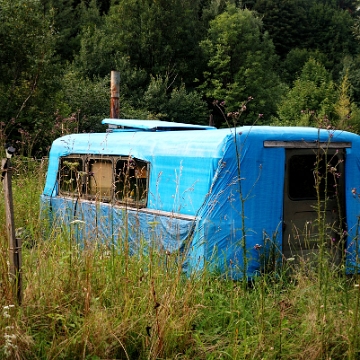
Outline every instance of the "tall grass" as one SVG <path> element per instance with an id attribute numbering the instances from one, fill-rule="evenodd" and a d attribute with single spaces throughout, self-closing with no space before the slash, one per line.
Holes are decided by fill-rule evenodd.
<path id="1" fill-rule="evenodd" d="M 38 163 L 18 162 L 13 184 L 16 227 L 24 227 L 26 239 L 23 249 L 23 267 L 24 295 L 21 307 L 14 304 L 7 276 L 7 241 L 4 220 L 0 228 L 0 359 L 358 359 L 360 350 L 358 338 L 360 289 L 358 277 L 347 277 L 330 268 L 325 274 L 312 267 L 302 266 L 292 269 L 290 278 L 285 270 L 263 274 L 247 286 L 205 270 L 193 277 L 184 276 L 178 256 L 153 249 L 145 255 L 141 253 L 132 257 L 118 248 L 110 248 L 100 243 L 88 243 L 80 249 L 67 229 L 47 229 L 45 223 L 39 221 L 39 196 L 43 188 L 45 168 Z M 5 220 L 3 205 L 1 200 L 0 215 Z"/>

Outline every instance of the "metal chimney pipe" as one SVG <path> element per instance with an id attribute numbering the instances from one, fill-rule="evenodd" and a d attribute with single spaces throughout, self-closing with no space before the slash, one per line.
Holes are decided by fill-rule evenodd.
<path id="1" fill-rule="evenodd" d="M 118 71 L 111 71 L 111 92 L 110 113 L 110 118 L 114 118 L 115 119 L 119 118 L 120 107 L 119 104 L 120 83 L 120 72 Z"/>

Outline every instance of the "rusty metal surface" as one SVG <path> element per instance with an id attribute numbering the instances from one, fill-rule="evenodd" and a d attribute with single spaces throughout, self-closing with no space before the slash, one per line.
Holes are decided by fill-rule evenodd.
<path id="1" fill-rule="evenodd" d="M 110 118 L 115 118 L 115 119 L 119 118 L 120 108 L 120 103 L 119 99 L 120 93 L 120 73 L 117 71 L 111 71 L 111 84 L 110 88 L 111 92 L 110 111 Z"/>

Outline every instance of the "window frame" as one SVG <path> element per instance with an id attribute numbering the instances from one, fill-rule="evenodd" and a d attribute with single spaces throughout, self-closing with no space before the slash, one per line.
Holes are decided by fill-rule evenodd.
<path id="1" fill-rule="evenodd" d="M 150 162 L 130 156 L 91 154 L 82 155 L 80 154 L 70 154 L 65 156 L 59 157 L 59 165 L 57 177 L 58 183 L 58 196 L 67 196 L 92 201 L 98 201 L 104 203 L 110 203 L 114 205 L 125 206 L 137 208 L 147 208 L 149 189 L 150 167 Z M 117 171 L 119 162 L 128 163 L 134 162 L 137 166 L 140 162 L 140 168 L 145 170 L 146 176 L 136 177 L 136 168 L 134 168 L 135 189 L 139 187 L 138 183 L 140 178 L 146 180 L 141 182 L 143 185 L 141 190 L 136 191 L 136 197 L 124 199 L 116 197 L 117 192 L 116 189 L 117 176 L 116 171 Z M 111 162 L 112 171 L 110 193 L 109 195 L 99 195 L 97 191 L 91 194 L 91 180 L 94 175 L 91 167 L 96 161 Z M 78 178 L 79 184 L 75 187 L 81 191 L 68 191 L 63 189 L 61 185 L 63 181 L 62 178 L 62 169 L 64 168 L 63 164 L 68 159 L 78 159 L 80 163 L 81 167 L 78 171 L 79 173 Z M 109 189 L 109 185 L 104 187 Z M 96 184 L 96 178 L 94 178 Z"/>
<path id="2" fill-rule="evenodd" d="M 146 207 L 147 205 L 148 192 L 149 182 L 149 162 L 139 159 L 131 158 L 125 158 L 121 157 L 116 159 L 115 165 L 115 190 L 114 197 L 115 203 L 119 204 L 128 205 L 134 205 L 137 207 Z M 124 185 L 129 187 L 130 195 L 134 190 L 134 194 L 129 196 L 124 194 L 120 199 L 117 195 L 122 191 L 117 191 L 117 182 L 116 178 L 121 176 L 117 174 L 118 168 L 118 163 L 120 162 L 127 163 L 127 169 L 134 170 L 134 176 L 129 175 L 129 173 L 125 174 L 126 179 L 124 179 L 130 183 Z M 136 176 L 136 173 L 139 168 L 142 169 L 145 167 L 146 177 Z M 139 179 L 145 179 L 145 189 L 141 191 L 139 189 Z M 137 165 L 140 163 L 144 165 L 142 166 L 136 166 L 129 164 L 133 161 Z M 135 178 L 135 184 L 128 179 Z M 145 197 L 142 196 L 145 194 Z"/>
<path id="3" fill-rule="evenodd" d="M 58 181 L 58 191 L 60 195 L 75 197 L 81 197 L 83 194 L 83 183 L 82 174 L 84 167 L 84 160 L 82 156 L 77 154 L 71 154 L 71 155 L 64 157 L 59 158 L 59 165 L 57 177 Z M 63 189 L 62 184 L 62 177 L 63 161 L 68 161 L 75 160 L 79 158 L 79 162 L 81 162 L 81 168 L 77 171 L 79 172 L 78 177 L 78 178 L 74 180 L 77 181 L 77 182 L 75 189 L 79 190 L 77 191 L 69 191 L 65 189 Z"/>

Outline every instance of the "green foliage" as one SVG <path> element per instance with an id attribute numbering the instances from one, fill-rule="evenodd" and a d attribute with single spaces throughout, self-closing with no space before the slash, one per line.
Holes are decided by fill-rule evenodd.
<path id="1" fill-rule="evenodd" d="M 0 69 L 1 73 L 0 84 L 0 111 L 5 125 L 3 129 L 5 136 L 17 142 L 16 146 L 20 151 L 29 154 L 35 152 L 34 148 L 41 147 L 41 140 L 49 125 L 49 115 L 53 112 L 52 105 L 52 94 L 58 87 L 57 81 L 58 69 L 54 63 L 53 56 L 55 49 L 56 34 L 53 27 L 53 17 L 51 12 L 45 14 L 40 1 L 16 1 L 0 0 Z M 23 133 L 27 136 L 27 147 L 23 141 Z M 18 130 L 23 132 L 19 135 Z"/>
<path id="2" fill-rule="evenodd" d="M 198 16 L 199 5 L 198 1 L 182 1 L 178 0 L 166 1 L 147 1 L 141 2 L 133 0 L 124 0 L 117 4 L 111 6 L 109 14 L 105 16 L 103 26 L 97 28 L 87 29 L 84 35 L 82 46 L 82 63 L 87 59 L 89 75 L 96 74 L 102 76 L 109 73 L 115 63 L 117 57 L 125 57 L 129 59 L 132 68 L 143 68 L 148 74 L 157 75 L 173 72 L 189 82 L 193 80 L 199 61 L 198 44 L 202 26 Z"/>
<path id="3" fill-rule="evenodd" d="M 337 95 L 334 83 L 331 79 L 330 74 L 326 71 L 325 67 L 313 59 L 310 59 L 303 67 L 300 77 L 295 81 L 293 86 L 288 92 L 280 104 L 278 110 L 279 119 L 281 124 L 290 125 L 317 126 L 316 119 L 326 115 L 333 120 L 334 105 Z"/>
<path id="4" fill-rule="evenodd" d="M 327 54 L 328 60 L 332 62 L 336 70 L 344 55 L 351 54 L 355 52 L 358 46 L 354 38 L 352 31 L 352 26 L 354 25 L 354 21 L 348 11 L 341 11 L 326 4 L 321 4 L 314 0 L 314 4 L 310 7 L 308 15 L 309 19 L 309 34 L 316 34 L 316 36 L 309 36 L 306 43 L 306 47 L 309 49 L 319 49 L 322 53 Z"/>
<path id="5" fill-rule="evenodd" d="M 327 61 L 331 62 L 332 68 L 338 66 L 344 54 L 353 53 L 357 47 L 352 31 L 354 21 L 349 10 L 350 5 L 340 4 L 347 10 L 341 10 L 337 1 L 299 0 L 257 0 L 254 9 L 263 15 L 264 28 L 268 31 L 274 42 L 277 54 L 284 58 L 290 51 L 296 47 L 313 51 L 317 50 L 327 55 Z"/>
<path id="6" fill-rule="evenodd" d="M 285 120 L 285 113 L 298 123 L 293 111 L 285 111 L 285 103 L 290 102 L 286 87 L 291 87 L 299 77 L 304 66 L 311 58 L 322 64 L 332 77 L 334 91 L 338 94 L 346 69 L 351 112 L 351 129 L 358 129 L 357 109 L 360 105 L 359 46 L 359 31 L 357 2 L 353 0 L 230 0 L 156 0 L 123 0 L 119 1 L 101 0 L 0 0 L 0 127 L 0 143 L 11 142 L 21 154 L 40 156 L 46 154 L 53 137 L 65 132 L 98 130 L 100 120 L 109 113 L 109 100 L 108 79 L 111 70 L 119 70 L 121 75 L 121 116 L 127 118 L 154 118 L 203 124 L 208 123 L 208 111 L 203 101 L 207 102 L 218 125 L 224 120 L 212 103 L 225 101 L 227 110 L 231 112 L 237 111 L 247 99 L 252 98 L 241 118 L 243 124 L 266 123 L 275 118 L 281 118 L 282 123 L 293 123 L 291 119 Z M 328 93 L 312 79 L 308 78 L 296 85 L 291 103 L 293 108 L 316 107 L 319 114 L 328 113 L 334 122 L 339 121 L 333 109 L 338 98 Z"/>
<path id="7" fill-rule="evenodd" d="M 258 114 L 263 113 L 266 119 L 275 114 L 277 101 L 280 97 L 282 89 L 275 71 L 277 60 L 272 42 L 268 35 L 261 32 L 262 22 L 251 11 L 238 9 L 234 6 L 229 6 L 226 11 L 218 16 L 211 22 L 207 37 L 201 44 L 202 49 L 207 59 L 208 69 L 204 74 L 205 82 L 199 87 L 205 93 L 208 98 L 225 101 L 229 111 L 236 111 L 243 100 L 253 96 L 254 100 L 249 106 L 247 114 L 243 118 L 244 123 L 253 123 L 258 118 Z"/>
<path id="8" fill-rule="evenodd" d="M 347 71 L 346 72 L 339 87 L 338 92 L 338 98 L 335 104 L 334 108 L 337 118 L 336 128 L 355 132 L 360 134 L 360 111 L 354 102 L 352 102 L 350 94 L 350 84 Z"/>
<path id="9" fill-rule="evenodd" d="M 167 106 L 166 106 L 168 94 L 167 94 L 169 79 L 167 76 L 164 80 L 160 77 L 157 78 L 152 78 L 147 90 L 144 95 L 144 101 L 147 108 L 149 109 L 150 113 L 154 113 L 158 117 L 165 117 L 167 116 L 166 112 Z"/>
<path id="10" fill-rule="evenodd" d="M 354 16 L 358 15 L 358 0 L 335 0 L 334 3 L 339 7 L 344 10 L 348 11 L 352 16 Z"/>
<path id="11" fill-rule="evenodd" d="M 319 119 L 326 119 L 336 128 L 355 132 L 359 132 L 360 115 L 358 107 L 353 99 L 350 80 L 348 74 L 350 73 L 346 70 L 339 87 L 335 85 L 331 78 L 330 73 L 326 71 L 325 67 L 311 57 L 308 62 L 305 64 L 299 77 L 294 83 L 287 95 L 279 106 L 278 112 L 279 116 L 280 124 L 287 125 L 319 126 Z"/>
<path id="12" fill-rule="evenodd" d="M 234 1 L 218 0 L 209 0 L 201 2 L 203 3 L 201 15 L 203 20 L 207 25 L 207 28 L 209 23 L 209 22 L 226 10 L 226 7 L 228 3 L 234 4 Z"/>
<path id="13" fill-rule="evenodd" d="M 62 91 L 57 93 L 56 101 L 57 113 L 58 118 L 52 130 L 52 138 L 54 139 L 61 134 L 61 129 L 64 125 L 64 120 L 73 114 L 75 114 L 76 132 L 86 132 L 103 130 L 100 123 L 103 118 L 108 117 L 109 111 L 109 77 L 93 79 L 85 78 L 75 71 L 70 71 L 62 76 L 61 85 Z"/>
<path id="14" fill-rule="evenodd" d="M 354 102 L 359 105 L 360 103 L 360 56 L 358 55 L 353 57 L 349 56 L 345 57 L 343 61 L 343 71 L 341 72 L 342 78 L 346 74 L 348 78 L 350 84 L 349 91 L 351 97 Z"/>
<path id="15" fill-rule="evenodd" d="M 167 77 L 163 78 L 157 77 L 159 78 L 152 78 L 148 88 L 144 95 L 144 100 L 145 106 L 153 117 L 162 120 L 195 124 L 208 124 L 208 113 L 206 103 L 202 100 L 200 96 L 196 91 L 187 92 L 183 83 L 179 88 L 176 87 L 171 89 L 171 80 Z"/>
<path id="16" fill-rule="evenodd" d="M 16 83 L 21 81 L 22 77 L 29 80 L 36 74 L 37 67 L 44 65 L 45 61 L 52 55 L 53 35 L 51 27 L 52 25 L 52 20 L 51 16 L 42 16 L 39 2 L 35 1 L 13 1 L 1 0 L 0 4 L 1 8 L 0 17 L 1 21 L 0 34 L 1 43 L 0 52 L 0 56 L 1 82 L 6 84 L 12 81 Z"/>
<path id="17" fill-rule="evenodd" d="M 58 60 L 63 63 L 73 60 L 75 54 L 79 52 L 80 46 L 80 33 L 82 28 L 91 25 L 99 24 L 101 19 L 96 0 L 41 0 L 43 14 L 53 13 L 53 28 L 57 35 L 56 39 L 55 52 Z"/>
<path id="18" fill-rule="evenodd" d="M 101 28 L 90 25 L 87 27 L 83 28 L 81 36 L 81 46 L 79 54 L 75 58 L 75 62 L 76 66 L 82 74 L 91 78 L 99 76 L 103 77 L 109 74 L 112 69 L 117 69 L 116 67 L 115 58 L 121 54 L 110 48 L 110 45 L 114 40 L 108 40 L 105 31 Z"/>
<path id="19" fill-rule="evenodd" d="M 327 56 L 317 50 L 313 51 L 306 49 L 298 48 L 294 48 L 289 52 L 284 60 L 281 64 L 280 70 L 282 75 L 281 74 L 281 79 L 289 85 L 289 86 L 299 77 L 304 66 L 311 58 L 324 65 L 327 69 L 332 68 L 327 59 Z"/>
<path id="20" fill-rule="evenodd" d="M 206 103 L 201 99 L 201 95 L 196 91 L 188 92 L 186 89 L 184 83 L 178 88 L 172 90 L 168 104 L 168 116 L 171 121 L 178 122 L 193 124 L 208 125 L 209 123 L 209 116 Z"/>
<path id="21" fill-rule="evenodd" d="M 81 46 L 79 54 L 75 58 L 74 64 L 79 72 L 91 78 L 101 77 L 105 77 L 109 75 L 111 71 L 115 69 L 121 72 L 125 76 L 122 76 L 122 81 L 129 86 L 130 80 L 126 77 L 130 75 L 132 80 L 136 79 L 136 84 L 133 86 L 139 85 L 144 86 L 144 80 L 148 81 L 148 75 L 147 70 L 144 70 L 142 65 L 138 66 L 123 49 L 122 42 L 118 34 L 119 31 L 118 24 L 114 24 L 110 15 L 105 17 L 103 22 L 99 26 L 95 23 L 83 27 L 81 35 Z M 137 74 L 130 74 L 133 72 Z"/>
<path id="22" fill-rule="evenodd" d="M 274 43 L 278 55 L 283 58 L 295 47 L 303 46 L 304 43 L 309 35 L 308 28 L 309 21 L 307 15 L 307 9 L 311 1 L 297 0 L 257 0 L 253 9 L 263 16 L 264 27 L 269 33 Z"/>

